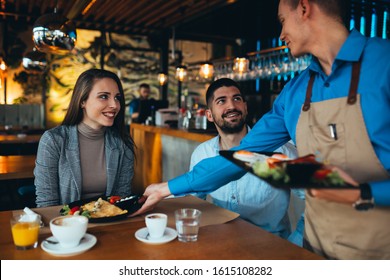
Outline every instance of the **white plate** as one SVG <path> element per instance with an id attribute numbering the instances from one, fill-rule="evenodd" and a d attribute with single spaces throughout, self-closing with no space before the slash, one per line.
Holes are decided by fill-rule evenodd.
<path id="1" fill-rule="evenodd" d="M 152 244 L 161 244 L 169 242 L 173 240 L 177 237 L 177 231 L 171 228 L 167 227 L 165 231 L 163 236 L 160 238 L 154 239 L 149 236 L 148 238 L 147 235 L 148 235 L 148 231 L 146 227 L 139 229 L 135 234 L 136 239 L 145 243 Z"/>
<path id="2" fill-rule="evenodd" d="M 42 241 L 41 246 L 42 249 L 47 252 L 53 255 L 60 256 L 71 256 L 83 253 L 91 248 L 96 244 L 97 240 L 95 236 L 87 233 L 85 235 L 78 246 L 73 248 L 63 248 L 58 244 L 52 244 L 48 242 Z M 46 239 L 53 241 L 57 241 L 57 239 L 53 236 L 50 237 Z"/>

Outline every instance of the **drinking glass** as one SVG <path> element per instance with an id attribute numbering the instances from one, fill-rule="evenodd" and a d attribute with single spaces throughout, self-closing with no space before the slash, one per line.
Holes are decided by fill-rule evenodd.
<path id="1" fill-rule="evenodd" d="M 176 228 L 178 232 L 178 240 L 182 242 L 192 242 L 197 241 L 198 237 L 199 226 L 201 214 L 201 211 L 197 209 L 183 208 L 185 209 L 180 209 L 175 211 Z"/>
<path id="2" fill-rule="evenodd" d="M 12 234 L 14 242 L 16 249 L 23 250 L 31 249 L 37 247 L 38 243 L 38 235 L 40 226 L 41 218 L 39 214 L 33 215 L 29 215 L 22 214 L 18 215 L 12 216 L 10 221 Z"/>

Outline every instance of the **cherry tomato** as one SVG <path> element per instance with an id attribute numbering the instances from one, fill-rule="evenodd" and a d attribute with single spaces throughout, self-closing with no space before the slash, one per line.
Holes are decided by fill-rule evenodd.
<path id="1" fill-rule="evenodd" d="M 121 199 L 121 197 L 119 196 L 112 196 L 109 198 L 109 202 L 112 204 L 113 204 Z"/>
<path id="2" fill-rule="evenodd" d="M 313 177 L 318 180 L 322 180 L 325 179 L 328 174 L 332 172 L 331 170 L 327 169 L 321 169 L 317 170 L 314 174 Z"/>
<path id="3" fill-rule="evenodd" d="M 72 207 L 69 212 L 69 215 L 73 215 L 75 212 L 80 210 L 80 206 L 74 206 L 76 207 Z"/>

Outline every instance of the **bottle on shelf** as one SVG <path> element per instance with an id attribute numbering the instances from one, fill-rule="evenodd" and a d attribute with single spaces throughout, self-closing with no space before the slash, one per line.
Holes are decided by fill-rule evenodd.
<path id="1" fill-rule="evenodd" d="M 155 125 L 156 121 L 155 123 L 156 117 L 155 107 L 153 104 L 151 107 L 151 123 L 149 124 L 154 125 Z"/>
<path id="2" fill-rule="evenodd" d="M 207 119 L 205 113 L 205 109 L 201 108 L 196 111 L 195 124 L 195 129 L 201 129 L 206 130 L 207 128 Z"/>

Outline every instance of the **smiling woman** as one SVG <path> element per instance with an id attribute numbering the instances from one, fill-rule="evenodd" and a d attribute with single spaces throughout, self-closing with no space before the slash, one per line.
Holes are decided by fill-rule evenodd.
<path id="1" fill-rule="evenodd" d="M 124 121 L 124 100 L 123 89 L 119 79 L 114 73 L 105 70 L 91 69 L 81 74 L 77 80 L 65 118 L 61 126 L 46 131 L 42 137 L 39 144 L 36 165 L 34 172 L 38 207 L 64 204 L 68 204 L 74 201 L 104 194 L 108 196 L 117 195 L 124 197 L 131 194 L 131 182 L 133 175 L 134 147 L 132 139 L 126 131 Z"/>
<path id="2" fill-rule="evenodd" d="M 95 82 L 87 100 L 81 102 L 81 107 L 83 110 L 83 122 L 89 126 L 95 129 L 100 129 L 107 126 L 113 126 L 114 120 L 121 108 L 120 99 L 122 98 L 117 85 L 114 80 L 108 78 L 104 78 Z"/>

